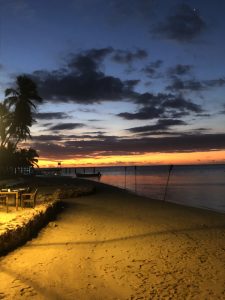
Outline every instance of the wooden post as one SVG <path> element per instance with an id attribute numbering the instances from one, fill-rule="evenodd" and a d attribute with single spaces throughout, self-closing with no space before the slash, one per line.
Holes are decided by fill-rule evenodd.
<path id="1" fill-rule="evenodd" d="M 163 200 L 165 203 L 167 192 L 169 181 L 170 175 L 173 168 L 173 165 L 170 165 L 169 167 L 167 180 L 164 194 Z"/>
<path id="2" fill-rule="evenodd" d="M 137 192 L 137 188 L 136 175 L 136 171 L 137 167 L 135 166 L 134 165 L 135 178 L 135 194 Z"/>
<path id="3" fill-rule="evenodd" d="M 125 173 L 125 190 L 126 188 L 126 175 L 127 167 L 126 166 L 124 167 Z"/>

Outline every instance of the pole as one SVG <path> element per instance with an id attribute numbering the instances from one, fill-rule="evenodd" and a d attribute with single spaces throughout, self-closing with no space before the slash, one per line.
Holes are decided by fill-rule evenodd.
<path id="1" fill-rule="evenodd" d="M 136 171 L 137 167 L 135 165 L 134 169 L 135 173 L 135 194 L 137 192 L 137 188 L 136 175 Z"/>
<path id="2" fill-rule="evenodd" d="M 124 167 L 125 173 L 125 190 L 126 188 L 126 173 L 127 167 L 126 166 Z"/>
<path id="3" fill-rule="evenodd" d="M 163 200 L 165 203 L 167 192 L 168 186 L 171 172 L 173 168 L 173 165 L 170 165 L 169 167 L 167 180 L 164 194 Z"/>

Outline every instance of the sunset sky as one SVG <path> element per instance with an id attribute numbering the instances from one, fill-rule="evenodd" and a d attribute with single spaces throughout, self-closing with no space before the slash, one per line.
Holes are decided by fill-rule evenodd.
<path id="1" fill-rule="evenodd" d="M 174 1 L 158 0 L 69 0 L 65 1 L 59 0 L 0 0 L 0 99 L 4 100 L 4 91 L 6 87 L 12 87 L 17 75 L 27 74 L 36 82 L 44 103 L 38 107 L 35 117 L 36 121 L 31 130 L 33 139 L 28 144 L 38 150 L 40 166 L 55 166 L 59 160 L 65 166 L 144 164 L 225 163 L 225 41 L 224 37 L 225 19 L 225 1 L 221 0 L 208 1 L 204 0 Z"/>

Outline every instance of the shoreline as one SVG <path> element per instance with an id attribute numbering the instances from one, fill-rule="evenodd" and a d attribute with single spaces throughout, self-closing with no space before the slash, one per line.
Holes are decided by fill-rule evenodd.
<path id="1" fill-rule="evenodd" d="M 93 185 L 98 183 L 104 185 L 112 187 L 117 188 L 122 191 L 125 191 L 130 194 L 135 195 L 139 197 L 145 198 L 150 201 L 154 200 L 152 201 L 164 202 L 162 199 L 156 199 L 141 193 L 138 193 L 131 189 L 125 188 L 120 187 L 112 184 L 99 181 L 92 180 L 88 178 L 83 178 L 81 179 L 70 175 L 54 176 L 42 175 L 44 176 L 40 176 L 34 177 L 36 182 L 45 180 L 48 182 L 49 179 L 58 182 L 62 179 L 64 183 L 67 180 L 78 180 L 76 181 L 80 183 L 78 184 L 85 183 L 85 182 Z M 185 203 L 174 202 L 167 200 L 166 199 L 165 203 L 169 203 L 178 205 L 179 206 L 190 208 L 195 208 L 200 209 L 205 211 L 214 212 L 220 214 L 225 214 L 225 211 L 222 211 L 211 208 L 205 207 L 200 206 L 188 205 Z M 18 178 L 17 180 L 13 179 L 0 180 L 0 185 L 1 187 L 4 183 L 8 186 L 19 185 L 24 183 L 28 181 L 29 182 L 30 181 L 29 177 L 24 180 L 24 178 Z"/>
<path id="2" fill-rule="evenodd" d="M 220 211 L 215 209 L 204 207 L 197 206 L 193 206 L 177 202 L 174 202 L 166 200 L 164 201 L 161 199 L 152 198 L 143 194 L 140 193 L 140 194 L 130 189 L 120 187 L 112 184 L 106 183 L 99 181 L 94 181 L 87 179 L 83 179 L 91 183 L 96 183 L 102 185 L 109 186 L 128 193 L 129 194 L 142 198 L 146 199 L 146 201 L 156 201 L 160 203 L 168 203 L 173 204 L 186 208 L 190 208 L 199 209 L 201 210 L 224 215 L 225 213 L 225 211 Z M 72 176 L 71 178 L 73 178 Z"/>

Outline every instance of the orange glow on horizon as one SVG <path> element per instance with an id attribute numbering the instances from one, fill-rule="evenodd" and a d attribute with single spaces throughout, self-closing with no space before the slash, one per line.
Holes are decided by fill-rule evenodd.
<path id="1" fill-rule="evenodd" d="M 62 167 L 79 167 L 108 166 L 131 165 L 157 165 L 180 164 L 206 164 L 221 163 L 225 163 L 225 149 L 220 151 L 199 152 L 181 153 L 148 153 L 140 155 L 109 156 L 98 156 L 91 158 L 62 159 L 64 158 L 60 157 L 58 161 L 61 161 Z M 41 158 L 39 160 L 39 167 L 58 167 L 57 160 L 57 159 L 52 160 Z"/>

